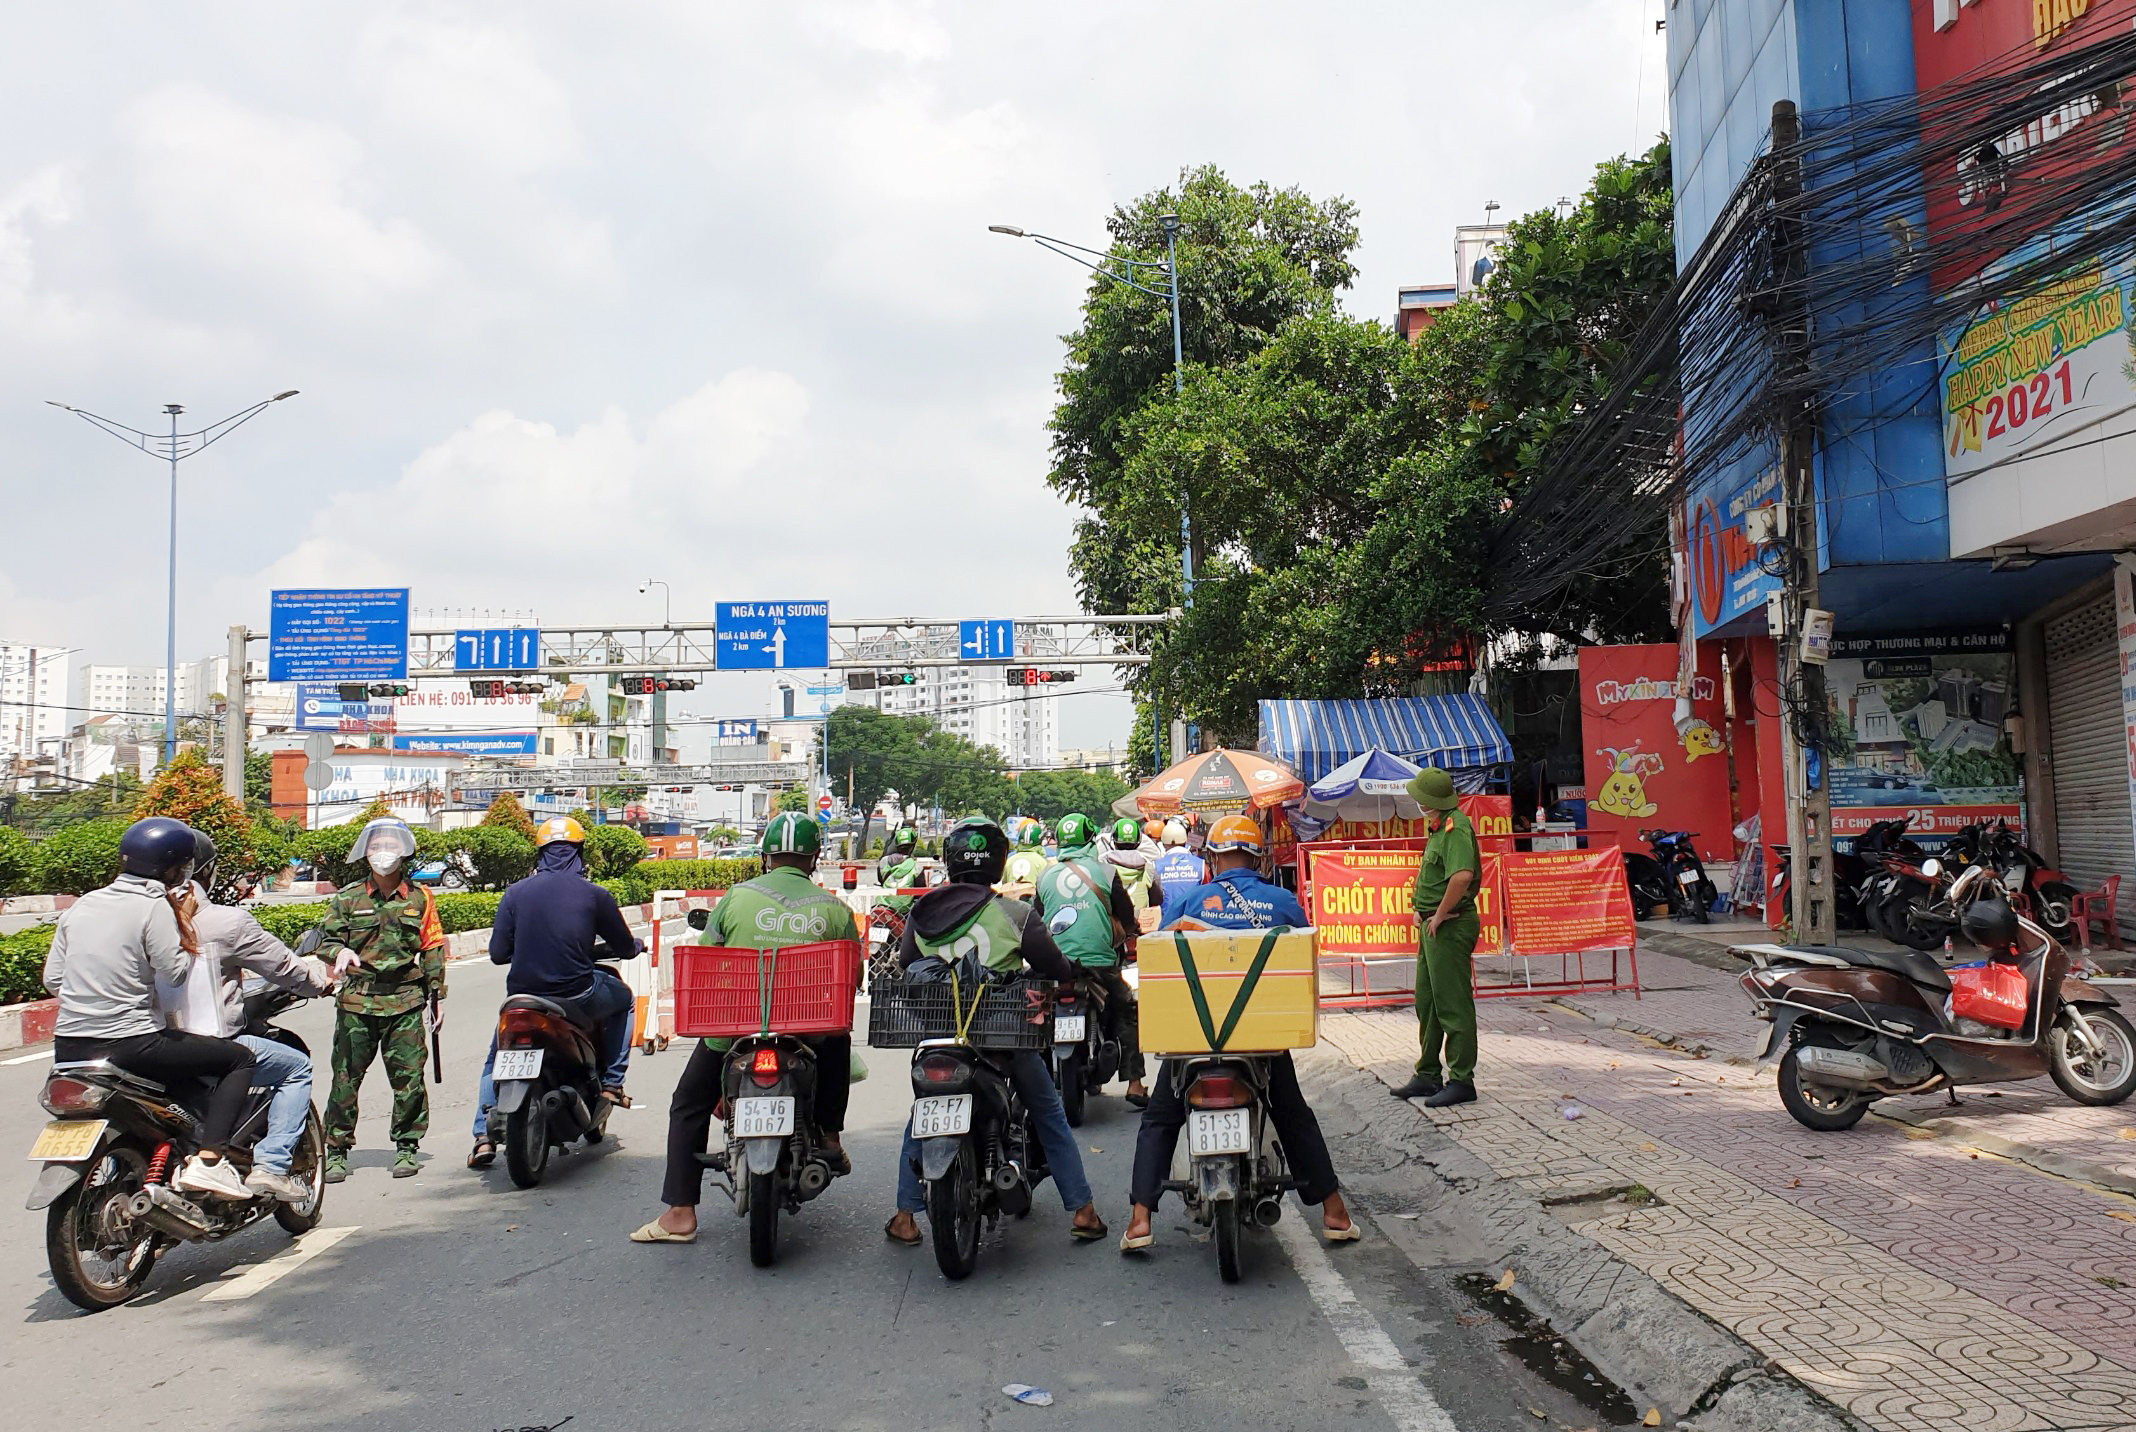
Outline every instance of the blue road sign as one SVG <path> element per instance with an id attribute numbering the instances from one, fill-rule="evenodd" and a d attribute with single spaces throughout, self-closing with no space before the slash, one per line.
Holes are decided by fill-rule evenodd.
<path id="1" fill-rule="evenodd" d="M 717 657 L 720 670 L 819 668 L 829 664 L 828 601 L 805 601 L 718 603 L 716 609 Z"/>
<path id="2" fill-rule="evenodd" d="M 960 620 L 960 656 L 966 662 L 1008 660 L 1014 657 L 1014 624 L 1012 620 L 998 619 Z"/>
<path id="3" fill-rule="evenodd" d="M 418 734 L 395 734 L 391 739 L 392 749 L 414 753 L 429 754 L 454 753 L 497 756 L 535 754 L 537 745 L 537 732 L 507 732 Z"/>
<path id="4" fill-rule="evenodd" d="M 409 589 L 279 589 L 270 593 L 270 636 L 268 680 L 276 682 L 345 682 L 403 680 L 407 674 Z"/>
<path id="5" fill-rule="evenodd" d="M 467 672 L 497 670 L 524 671 L 538 669 L 541 659 L 540 632 L 531 628 L 508 628 L 504 629 L 463 629 L 455 632 L 454 672 Z"/>

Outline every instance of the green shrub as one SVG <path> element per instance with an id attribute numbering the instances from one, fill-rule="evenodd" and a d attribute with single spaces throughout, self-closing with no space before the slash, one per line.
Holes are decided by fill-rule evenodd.
<path id="1" fill-rule="evenodd" d="M 44 893 L 36 889 L 39 864 L 36 845 L 13 827 L 0 827 L 0 897 L 19 894 Z"/>
<path id="2" fill-rule="evenodd" d="M 631 874 L 646 881 L 650 889 L 727 889 L 761 873 L 761 861 L 754 857 L 696 860 L 646 860 L 637 865 Z"/>
<path id="3" fill-rule="evenodd" d="M 495 891 L 532 872 L 537 852 L 531 841 L 507 828 L 478 826 L 434 834 L 440 854 L 428 858 L 441 858 L 446 851 L 464 851 L 474 866 L 476 884 Z"/>
<path id="4" fill-rule="evenodd" d="M 493 925 L 501 894 L 490 892 L 440 893 L 436 898 L 437 911 L 444 931 L 449 934 L 487 928 Z"/>
<path id="5" fill-rule="evenodd" d="M 625 826 L 601 825 L 587 828 L 584 850 L 588 873 L 596 879 L 625 876 L 648 856 L 648 846 L 641 834 Z"/>
<path id="6" fill-rule="evenodd" d="M 615 896 L 619 904 L 625 907 L 648 903 L 652 897 L 653 886 L 640 875 L 632 874 L 600 879 L 595 882 Z"/>
<path id="7" fill-rule="evenodd" d="M 110 883 L 119 871 L 119 841 L 131 822 L 121 818 L 83 822 L 58 832 L 38 844 L 35 878 L 37 893 L 82 894 Z"/>
<path id="8" fill-rule="evenodd" d="M 54 927 L 48 924 L 35 926 L 0 937 L 0 1005 L 31 1001 L 48 997 L 42 982 L 42 967 L 51 943 Z"/>
<path id="9" fill-rule="evenodd" d="M 251 908 L 251 912 L 266 931 L 285 944 L 293 946 L 305 931 L 316 925 L 326 912 L 326 901 L 311 901 L 298 903 L 263 904 Z"/>

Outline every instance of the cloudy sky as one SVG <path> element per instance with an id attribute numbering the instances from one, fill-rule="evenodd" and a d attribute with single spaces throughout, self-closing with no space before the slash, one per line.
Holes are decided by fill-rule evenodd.
<path id="1" fill-rule="evenodd" d="M 0 546 L 0 639 L 72 644 L 96 661 L 160 662 L 164 613 L 164 470 L 43 402 L 56 398 L 146 427 L 173 401 L 207 421 L 288 387 L 303 392 L 182 469 L 180 659 L 217 652 L 232 621 L 263 625 L 271 585 L 408 584 L 421 611 L 533 613 L 550 622 L 658 620 L 642 578 L 669 580 L 678 619 L 728 598 L 829 597 L 837 616 L 971 616 L 1072 610 L 1063 556 L 1072 515 L 1043 486 L 1052 376 L 1084 286 L 1081 269 L 985 229 L 995 220 L 1102 244 L 1108 209 L 1198 163 L 1357 201 L 1364 235 L 1354 313 L 1388 316 L 1400 283 L 1450 280 L 1452 231 L 1497 198 L 1514 214 L 1578 192 L 1597 160 L 1648 143 L 1666 122 L 1658 0 L 979 3 L 944 0 L 318 5 L 194 2 L 13 7 L 0 67 L 0 443 L 9 531 Z M 1123 737 L 1125 702 L 1091 694 L 1062 703 L 1067 745 Z M 736 676 L 698 693 L 705 712 L 760 710 L 765 684 Z"/>

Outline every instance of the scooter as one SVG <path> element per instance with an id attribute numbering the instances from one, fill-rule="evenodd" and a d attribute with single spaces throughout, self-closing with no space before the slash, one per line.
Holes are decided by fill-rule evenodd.
<path id="1" fill-rule="evenodd" d="M 1639 837 L 1649 843 L 1652 854 L 1645 858 L 1652 870 L 1642 867 L 1634 874 L 1633 857 L 1627 856 L 1627 879 L 1632 882 L 1636 908 L 1641 897 L 1650 900 L 1658 892 L 1668 906 L 1671 918 L 1690 918 L 1699 923 L 1710 923 L 1710 913 L 1719 896 L 1693 845 L 1693 832 L 1642 830 Z"/>
<path id="2" fill-rule="evenodd" d="M 322 1220 L 325 1193 L 322 1127 L 315 1111 L 309 1111 L 291 1161 L 291 1175 L 306 1186 L 305 1198 L 289 1203 L 265 1196 L 238 1201 L 188 1195 L 170 1186 L 169 1177 L 195 1149 L 207 1085 L 200 1082 L 174 1089 L 101 1060 L 53 1065 L 39 1099 L 53 1119 L 40 1133 L 28 1156 L 44 1163 L 25 1207 L 47 1210 L 46 1251 L 55 1286 L 71 1303 L 92 1313 L 121 1305 L 141 1293 L 160 1253 L 179 1243 L 220 1240 L 270 1215 L 292 1236 L 308 1232 Z M 268 1022 L 306 998 L 248 978 L 245 987 L 246 1032 L 309 1052 L 301 1037 Z M 272 1090 L 254 1088 L 224 1154 L 240 1172 L 250 1172 L 251 1151 L 265 1132 Z M 310 955 L 321 943 L 313 930 L 295 948 Z"/>
<path id="3" fill-rule="evenodd" d="M 2043 857 L 2024 842 L 2020 834 L 2005 820 L 1998 820 L 1995 827 L 1985 835 L 1985 847 L 2017 906 L 2061 942 L 2068 943 L 2078 937 L 2073 915 L 2074 903 L 2080 893 L 2059 870 L 2049 866 Z"/>
<path id="4" fill-rule="evenodd" d="M 504 1120 L 504 1152 L 511 1181 L 520 1188 L 532 1188 L 543 1182 L 551 1151 L 582 1138 L 589 1147 L 601 1140 L 614 1105 L 602 1096 L 597 1032 L 591 1023 L 580 1021 L 563 1006 L 538 995 L 509 995 L 499 1011 L 497 1052 L 492 1069 L 496 1098 L 493 1117 Z"/>
<path id="5" fill-rule="evenodd" d="M 1164 1072 L 1182 1091 L 1187 1113 L 1189 1179 L 1167 1181 L 1166 1188 L 1180 1193 L 1194 1221 L 1211 1229 L 1221 1280 L 1228 1284 L 1240 1281 L 1242 1226 L 1274 1227 L 1282 1215 L 1282 1194 L 1295 1186 L 1267 1113 L 1268 1060 L 1251 1056 L 1214 1055 L 1165 1061 Z"/>
<path id="6" fill-rule="evenodd" d="M 1948 970 L 1924 952 L 1745 944 L 1731 951 L 1753 967 L 1740 978 L 1757 1017 L 1772 1024 L 1760 1062 L 1779 1058 L 1778 1087 L 1782 1103 L 1798 1122 L 1816 1131 L 1852 1128 L 1878 1098 L 2049 1075 L 2076 1103 L 2115 1105 L 2136 1091 L 2136 1033 L 2112 995 L 2072 973 L 2066 950 L 2038 924 L 2020 915 L 2018 945 L 2011 951 L 1990 951 L 1990 966 Z M 1973 985 L 1995 983 L 2011 991 L 2001 1026 L 1970 1016 L 1959 1009 L 1953 974 Z M 1976 865 L 1960 875 L 1951 888 L 1955 907 L 2003 892 L 1990 869 Z M 1926 863 L 1939 876 L 1940 861 Z"/>
<path id="7" fill-rule="evenodd" d="M 773 1033 L 736 1038 L 727 1053 L 722 1076 L 725 1147 L 702 1157 L 709 1168 L 724 1175 L 738 1215 L 749 1219 L 749 1254 L 755 1267 L 770 1267 L 775 1260 L 780 1211 L 798 1212 L 802 1204 L 824 1193 L 836 1175 L 813 1115 L 819 1068 L 814 1050 L 800 1038 Z M 830 1077 L 845 1078 L 848 1071 L 839 1068 Z"/>
<path id="8" fill-rule="evenodd" d="M 1086 1118 L 1087 1097 L 1101 1091 L 1120 1069 L 1120 1045 L 1105 1035 L 1106 1000 L 1102 988 L 1093 981 L 1081 980 L 1056 987 L 1051 1065 L 1069 1126 L 1080 1127 Z"/>

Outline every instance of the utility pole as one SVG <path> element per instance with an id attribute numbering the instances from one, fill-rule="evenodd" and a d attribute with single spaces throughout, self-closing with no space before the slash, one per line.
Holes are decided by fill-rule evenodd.
<path id="1" fill-rule="evenodd" d="M 223 737 L 223 787 L 226 794 L 243 810 L 245 803 L 245 771 L 248 731 L 247 628 L 241 624 L 228 627 L 228 672 Z"/>
<path id="2" fill-rule="evenodd" d="M 1800 211 L 1802 188 L 1800 119 L 1793 101 L 1780 100 L 1772 107 L 1775 301 L 1769 314 L 1776 340 L 1775 381 L 1786 396 L 1780 419 L 1779 456 L 1784 526 L 1778 541 L 1786 555 L 1781 606 L 1779 709 L 1791 863 L 1792 920 L 1797 943 L 1831 945 L 1836 932 L 1829 787 L 1822 757 L 1829 710 L 1823 664 L 1805 659 L 1804 635 L 1808 614 L 1819 606 L 1813 461 L 1818 423 L 1808 386 L 1809 352 L 1806 243 Z"/>

